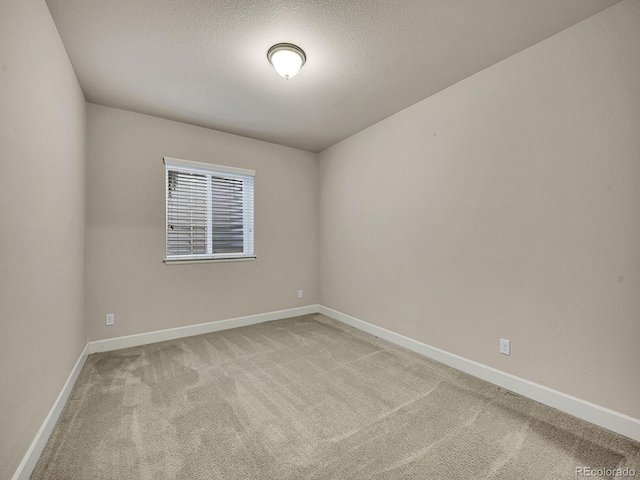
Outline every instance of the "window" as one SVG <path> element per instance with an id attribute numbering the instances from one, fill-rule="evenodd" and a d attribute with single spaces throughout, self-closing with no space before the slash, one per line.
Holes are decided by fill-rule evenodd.
<path id="1" fill-rule="evenodd" d="M 200 260 L 249 259 L 256 258 L 254 254 L 254 171 L 175 159 L 164 157 L 166 169 L 166 254 L 165 263 Z"/>

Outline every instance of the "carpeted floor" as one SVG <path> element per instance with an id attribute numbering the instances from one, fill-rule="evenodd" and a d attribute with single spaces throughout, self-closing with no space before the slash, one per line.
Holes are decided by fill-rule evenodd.
<path id="1" fill-rule="evenodd" d="M 640 444 L 482 381 L 320 315 L 310 315 L 90 356 L 31 478 L 63 480 L 116 479 L 120 480 L 211 479 L 468 479 L 576 479 L 576 467 L 606 468 L 631 467 L 640 477 Z"/>

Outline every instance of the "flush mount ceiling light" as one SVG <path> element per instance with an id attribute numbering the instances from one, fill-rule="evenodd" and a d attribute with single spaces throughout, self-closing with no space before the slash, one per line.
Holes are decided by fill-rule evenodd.
<path id="1" fill-rule="evenodd" d="M 288 79 L 296 75 L 301 67 L 306 63 L 306 55 L 302 49 L 295 45 L 287 43 L 280 43 L 271 47 L 266 54 L 269 61 L 280 75 L 287 79 Z"/>

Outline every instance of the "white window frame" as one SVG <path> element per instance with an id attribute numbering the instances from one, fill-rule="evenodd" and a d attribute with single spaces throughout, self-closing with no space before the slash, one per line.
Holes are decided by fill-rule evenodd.
<path id="1" fill-rule="evenodd" d="M 254 183 L 255 171 L 247 169 L 217 165 L 168 157 L 164 157 L 163 162 L 165 166 L 165 253 L 164 264 L 173 264 L 200 263 L 227 261 L 251 261 L 257 258 L 254 252 Z M 236 253 L 214 254 L 215 253 L 180 255 L 168 255 L 169 247 L 168 229 L 169 225 L 169 202 L 168 187 L 169 171 L 179 171 L 204 174 L 209 177 L 219 175 L 243 180 L 243 233 L 243 253 Z M 212 203 L 207 201 L 207 251 L 212 253 L 213 235 L 211 226 L 213 220 Z M 212 196 L 212 181 L 207 181 L 207 196 Z M 251 177 L 250 188 L 246 188 L 248 177 Z"/>

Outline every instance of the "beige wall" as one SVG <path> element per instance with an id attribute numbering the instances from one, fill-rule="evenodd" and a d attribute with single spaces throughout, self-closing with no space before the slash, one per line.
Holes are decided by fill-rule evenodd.
<path id="1" fill-rule="evenodd" d="M 327 306 L 462 356 L 640 419 L 640 48 L 640 1 L 627 0 L 435 95 L 320 153 L 320 303 Z M 512 340 L 512 356 L 498 354 L 499 337 Z"/>
<path id="2" fill-rule="evenodd" d="M 317 233 L 318 229 L 317 200 L 317 155 L 294 149 L 112 108 L 89 104 L 87 230 L 87 300 L 89 341 L 304 306 L 317 303 Z M 163 156 L 251 169 L 255 169 L 255 251 L 258 257 L 256 261 L 167 266 L 162 263 L 165 252 L 165 209 Z M 114 312 L 116 324 L 106 328 L 104 315 Z M 300 301 L 296 293 L 301 288 L 305 297 Z"/>
<path id="3" fill-rule="evenodd" d="M 7 0 L 0 3 L 0 218 L 5 227 L 0 233 L 0 363 L 0 478 L 11 477 L 63 385 L 86 340 L 96 340 L 319 303 L 446 350 L 613 409 L 640 419 L 640 348 L 640 216 L 640 54 L 640 2 L 627 0 L 330 148 L 318 155 L 174 122 L 86 103 L 44 1 Z M 164 156 L 256 169 L 256 262 L 164 266 Z M 499 337 L 512 339 L 512 357 L 497 354 Z M 116 326 L 104 326 L 104 313 L 116 313 Z M 87 223 L 85 228 L 85 154 Z M 87 241 L 85 298 L 85 232 Z"/>
<path id="4" fill-rule="evenodd" d="M 41 0 L 3 0 L 0 4 L 0 212 L 0 390 L 0 479 L 11 478 L 53 404 L 86 342 L 84 295 L 84 177 L 86 121 L 86 103 L 45 2 Z"/>

